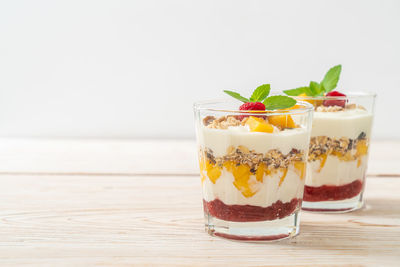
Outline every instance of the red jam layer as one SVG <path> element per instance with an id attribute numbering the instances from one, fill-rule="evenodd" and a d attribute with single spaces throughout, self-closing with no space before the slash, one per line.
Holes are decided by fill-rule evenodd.
<path id="1" fill-rule="evenodd" d="M 286 217 L 292 214 L 295 210 L 299 208 L 301 204 L 301 199 L 294 198 L 289 202 L 284 203 L 279 200 L 270 206 L 266 207 L 255 206 L 249 205 L 225 205 L 222 201 L 218 199 L 208 202 L 203 200 L 204 213 L 208 213 L 212 216 L 223 220 L 235 222 L 246 222 L 263 221 L 279 219 Z"/>
<path id="2" fill-rule="evenodd" d="M 334 201 L 347 199 L 352 198 L 358 195 L 362 191 L 363 185 L 362 180 L 356 180 L 351 183 L 339 186 L 324 185 L 319 187 L 305 186 L 304 195 L 302 200 L 312 202 L 327 201 Z"/>

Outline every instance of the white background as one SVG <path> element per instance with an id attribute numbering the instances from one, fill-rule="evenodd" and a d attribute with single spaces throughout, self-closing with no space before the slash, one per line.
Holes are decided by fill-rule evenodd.
<path id="1" fill-rule="evenodd" d="M 0 136 L 79 137 L 143 137 L 192 138 L 194 134 L 192 103 L 198 100 L 223 97 L 222 89 L 237 90 L 247 95 L 261 83 L 271 83 L 274 90 L 287 89 L 307 84 L 311 80 L 320 81 L 329 67 L 341 63 L 343 67 L 339 89 L 373 91 L 378 93 L 374 131 L 375 138 L 400 138 L 400 1 L 320 1 L 96 1 L 13 1 L 0 1 Z"/>

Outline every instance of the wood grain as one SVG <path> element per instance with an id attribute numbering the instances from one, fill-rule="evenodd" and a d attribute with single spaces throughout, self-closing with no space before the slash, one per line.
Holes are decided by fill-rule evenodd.
<path id="1" fill-rule="evenodd" d="M 154 265 L 171 266 L 218 266 L 241 265 L 245 266 L 266 265 L 305 266 L 313 265 L 330 266 L 334 265 L 361 266 L 367 265 L 384 266 L 397 266 L 400 259 L 400 179 L 368 177 L 366 192 L 367 205 L 365 209 L 345 214 L 326 214 L 302 213 L 301 235 L 289 241 L 256 244 L 236 242 L 211 237 L 204 233 L 201 204 L 200 182 L 198 177 L 188 176 L 94 176 L 67 176 L 1 175 L 0 200 L 0 266 L 24 265 L 65 266 L 129 266 L 133 265 L 144 266 Z"/>
<path id="2" fill-rule="evenodd" d="M 103 175 L 132 175 L 141 174 L 164 175 L 198 175 L 196 143 L 192 140 L 101 140 L 89 139 L 85 140 L 73 139 L 35 139 L 1 138 L 0 143 L 0 174 L 80 174 Z M 400 176 L 400 141 L 394 142 L 377 141 L 372 143 L 368 171 L 369 176 Z"/>

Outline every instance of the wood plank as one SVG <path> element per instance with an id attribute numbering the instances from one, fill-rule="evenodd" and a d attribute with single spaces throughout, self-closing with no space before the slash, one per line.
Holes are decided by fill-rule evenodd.
<path id="1" fill-rule="evenodd" d="M 1 175 L 0 200 L 0 265 L 5 266 L 25 264 L 51 266 L 79 266 L 96 265 L 105 266 L 150 265 L 175 266 L 283 265 L 292 266 L 327 265 L 344 265 L 361 266 L 365 265 L 396 266 L 400 260 L 400 184 L 400 179 L 369 177 L 366 189 L 367 207 L 359 211 L 343 214 L 326 214 L 302 213 L 301 234 L 293 240 L 263 244 L 235 242 L 208 236 L 203 230 L 200 184 L 199 178 L 191 176 L 164 177 L 160 176 L 139 176 L 131 177 L 111 176 L 58 176 L 56 180 L 51 176 Z"/>
<path id="2" fill-rule="evenodd" d="M 196 144 L 191 140 L 148 140 L 106 139 L 29 139 L 9 138 L 0 140 L 0 173 L 39 173 L 116 174 L 124 175 L 139 174 L 197 174 Z"/>
<path id="3" fill-rule="evenodd" d="M 85 140 L 69 139 L 55 139 L 51 140 L 43 139 L 4 139 L 0 140 L 0 173 L 28 173 L 91 174 L 103 174 L 126 175 L 141 174 L 198 175 L 196 143 L 192 140 L 103 140 L 89 139 Z M 381 141 L 372 143 L 371 148 L 368 175 L 384 175 L 395 176 L 400 174 L 400 141 L 385 142 Z"/>

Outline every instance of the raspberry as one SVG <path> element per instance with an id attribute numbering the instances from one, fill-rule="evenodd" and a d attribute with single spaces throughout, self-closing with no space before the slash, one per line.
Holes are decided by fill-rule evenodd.
<path id="1" fill-rule="evenodd" d="M 265 111 L 265 105 L 263 103 L 259 102 L 247 102 L 243 104 L 239 107 L 239 110 L 258 110 Z M 241 115 L 240 117 L 239 115 L 239 120 L 241 120 L 246 117 L 248 117 L 248 115 Z"/>
<path id="2" fill-rule="evenodd" d="M 265 110 L 265 105 L 263 103 L 259 102 L 249 102 L 242 104 L 239 108 L 239 110 Z"/>
<path id="3" fill-rule="evenodd" d="M 323 103 L 324 106 L 339 106 L 344 108 L 346 103 L 346 100 L 328 99 L 329 100 L 324 100 Z M 337 91 L 332 91 L 326 94 L 326 96 L 336 97 L 339 96 L 343 96 L 345 97 L 346 95 Z"/>

